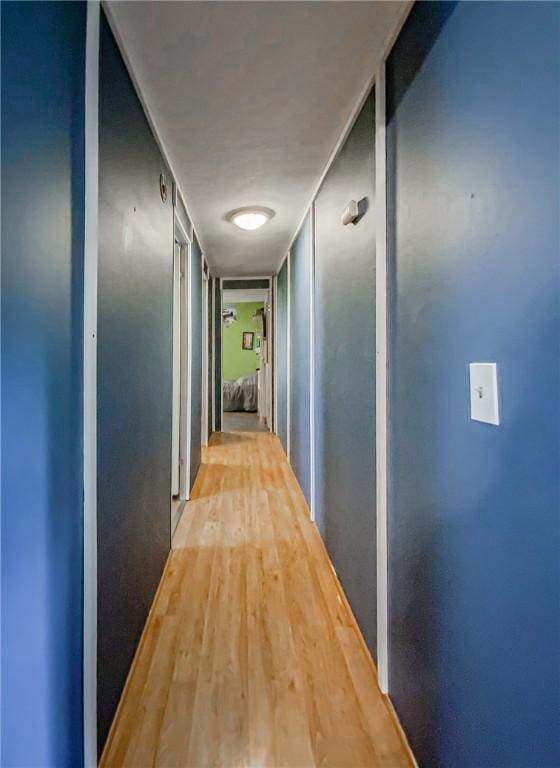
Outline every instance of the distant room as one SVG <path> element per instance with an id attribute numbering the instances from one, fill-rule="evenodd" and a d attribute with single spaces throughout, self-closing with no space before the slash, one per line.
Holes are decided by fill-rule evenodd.
<path id="1" fill-rule="evenodd" d="M 268 431 L 267 418 L 267 392 L 269 385 L 268 345 L 266 316 L 268 303 L 268 290 L 260 288 L 225 288 L 223 294 L 222 324 L 223 331 L 222 390 L 223 416 L 223 432 Z"/>

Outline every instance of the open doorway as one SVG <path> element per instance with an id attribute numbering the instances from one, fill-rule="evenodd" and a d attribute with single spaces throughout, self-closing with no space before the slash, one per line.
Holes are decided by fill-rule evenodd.
<path id="1" fill-rule="evenodd" d="M 250 281 L 238 281 L 229 280 L 224 282 L 222 301 L 222 405 L 223 409 L 222 428 L 223 432 L 242 432 L 269 431 L 271 427 L 271 377 L 272 367 L 270 363 L 271 302 L 270 281 L 266 280 L 255 281 L 254 288 Z"/>
<path id="2" fill-rule="evenodd" d="M 173 315 L 172 344 L 172 433 L 171 456 L 171 535 L 173 535 L 187 499 L 190 485 L 189 471 L 190 467 L 189 452 L 190 440 L 188 371 L 189 367 L 188 357 L 190 352 L 189 337 L 189 290 L 190 240 L 177 218 L 175 228 L 173 270 Z"/>

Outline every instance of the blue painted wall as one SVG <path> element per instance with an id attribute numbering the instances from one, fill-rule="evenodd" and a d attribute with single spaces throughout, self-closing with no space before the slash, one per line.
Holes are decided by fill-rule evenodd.
<path id="1" fill-rule="evenodd" d="M 276 316 L 277 323 L 275 340 L 276 348 L 276 378 L 275 394 L 277 401 L 277 420 L 276 431 L 285 451 L 287 451 L 287 353 L 288 349 L 287 340 L 288 323 L 287 316 L 288 304 L 288 269 L 286 260 L 278 274 L 277 281 L 277 294 L 276 299 L 277 303 Z"/>
<path id="2" fill-rule="evenodd" d="M 192 342 L 191 363 L 191 445 L 190 468 L 190 485 L 192 490 L 201 462 L 201 424 L 202 402 L 202 296 L 201 250 L 195 235 L 191 249 L 191 317 L 192 329 L 191 338 Z"/>
<path id="3" fill-rule="evenodd" d="M 312 234 L 311 217 L 308 213 L 290 252 L 290 376 L 291 380 L 290 399 L 290 462 L 307 501 L 310 502 L 311 467 L 310 462 L 310 284 L 310 269 Z"/>
<path id="4" fill-rule="evenodd" d="M 98 343 L 98 747 L 102 748 L 170 548 L 172 328 L 173 210 L 171 190 L 172 180 L 153 136 L 106 19 L 102 13 L 100 35 Z M 159 174 L 166 174 L 169 193 L 164 203 L 160 197 Z"/>
<path id="5" fill-rule="evenodd" d="M 421 766 L 465 768 L 544 768 L 560 765 L 560 473 L 560 332 L 559 139 L 560 7 L 557 3 L 504 3 L 416 4 L 391 56 L 387 72 L 389 121 L 388 146 L 390 255 L 392 274 L 390 418 L 390 692 Z M 499 373 L 502 423 L 498 428 L 469 420 L 468 365 L 472 361 L 497 361 Z"/>
<path id="6" fill-rule="evenodd" d="M 1 4 L 2 48 L 2 308 L 2 513 L 1 536 L 2 584 L 2 766 L 74 767 L 82 763 L 82 430 L 81 426 L 83 269 L 85 3 L 12 3 Z"/>
<path id="7" fill-rule="evenodd" d="M 375 378 L 375 318 L 374 105 L 370 94 L 339 154 L 331 166 L 315 202 L 315 415 L 316 463 L 316 520 L 339 577 L 373 656 L 376 652 L 376 591 Z M 341 225 L 341 214 L 351 199 L 362 201 L 363 215 L 356 224 Z"/>

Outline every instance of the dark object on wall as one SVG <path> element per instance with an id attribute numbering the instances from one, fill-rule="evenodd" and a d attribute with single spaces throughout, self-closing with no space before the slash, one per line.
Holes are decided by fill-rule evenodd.
<path id="1" fill-rule="evenodd" d="M 559 514 L 560 504 L 560 370 L 558 352 L 560 333 L 559 229 L 560 41 L 560 5 L 553 3 L 433 3 L 416 3 L 388 62 L 388 261 L 391 280 L 389 342 L 390 455 L 389 532 L 390 692 L 420 766 L 523 768 L 560 765 L 560 623 Z M 500 427 L 481 424 L 468 418 L 468 363 L 481 360 L 498 362 L 502 392 Z"/>
<path id="2" fill-rule="evenodd" d="M 254 347 L 254 332 L 243 332 L 242 341 L 242 349 L 245 350 L 252 351 Z"/>
<path id="3" fill-rule="evenodd" d="M 1 358 L 2 386 L 1 441 L 2 513 L 1 540 L 2 612 L 1 765 L 70 768 L 83 764 L 82 674 L 83 564 L 82 400 L 84 208 L 84 107 L 86 3 L 14 2 L 1 4 L 2 139 L 1 154 L 2 247 Z"/>
<path id="4" fill-rule="evenodd" d="M 163 205 L 157 180 L 161 173 L 168 173 L 103 12 L 100 31 L 98 366 L 98 745 L 102 749 L 165 562 L 170 545 L 172 323 L 173 207 L 169 199 Z"/>
<path id="5" fill-rule="evenodd" d="M 228 326 L 237 320 L 237 309 L 234 307 L 223 307 L 222 312 L 222 320 L 224 325 Z"/>
<path id="6" fill-rule="evenodd" d="M 164 174 L 160 174 L 159 181 L 160 195 L 163 203 L 167 202 L 167 188 Z"/>
<path id="7" fill-rule="evenodd" d="M 376 542 L 375 381 L 375 216 L 367 216 L 356 226 L 341 226 L 340 213 L 350 198 L 374 198 L 374 97 L 370 95 L 338 156 L 329 171 L 316 199 L 315 308 L 315 365 L 316 495 L 316 519 L 338 574 L 372 655 L 376 657 Z"/>

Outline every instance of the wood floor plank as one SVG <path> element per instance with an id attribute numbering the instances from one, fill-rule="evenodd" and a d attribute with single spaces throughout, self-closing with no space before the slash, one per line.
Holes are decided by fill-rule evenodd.
<path id="1" fill-rule="evenodd" d="M 389 706 L 377 687 L 375 669 L 289 464 L 276 436 L 257 432 L 212 435 L 209 448 L 204 449 L 202 466 L 174 537 L 173 548 L 100 763 L 103 768 L 158 766 L 168 768 L 411 768 L 412 758 Z"/>

